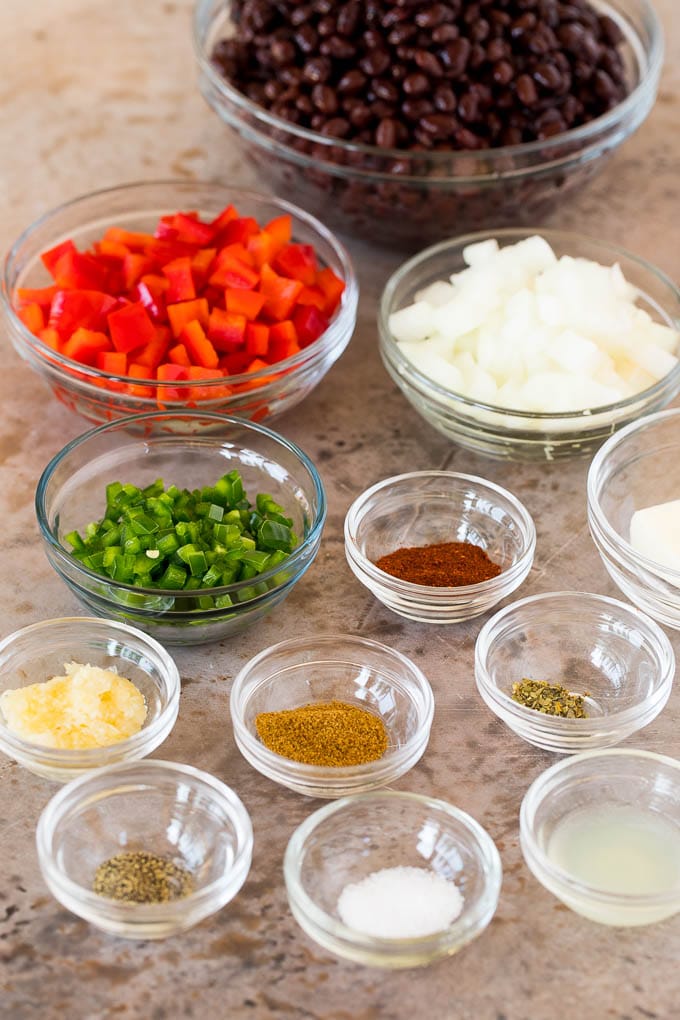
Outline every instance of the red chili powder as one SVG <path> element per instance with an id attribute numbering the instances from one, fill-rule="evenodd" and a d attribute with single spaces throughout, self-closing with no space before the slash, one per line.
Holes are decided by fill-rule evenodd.
<path id="1" fill-rule="evenodd" d="M 379 558 L 375 565 L 383 571 L 408 582 L 433 587 L 451 587 L 475 584 L 498 576 L 501 572 L 501 566 L 491 560 L 484 549 L 471 543 L 463 542 L 444 542 L 425 546 L 400 548 Z"/>

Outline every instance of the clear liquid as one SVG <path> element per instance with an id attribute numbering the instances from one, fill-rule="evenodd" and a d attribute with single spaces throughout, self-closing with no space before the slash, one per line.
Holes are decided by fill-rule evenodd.
<path id="1" fill-rule="evenodd" d="M 611 805 L 580 809 L 567 816 L 557 825 L 548 842 L 547 854 L 553 863 L 566 871 L 575 879 L 605 892 L 648 895 L 680 890 L 680 826 L 656 812 L 629 805 Z"/>

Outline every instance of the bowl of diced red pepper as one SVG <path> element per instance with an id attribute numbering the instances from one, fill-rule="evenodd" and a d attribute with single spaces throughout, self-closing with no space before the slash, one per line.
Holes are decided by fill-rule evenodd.
<path id="1" fill-rule="evenodd" d="M 355 325 L 358 290 L 350 259 L 342 244 L 318 220 L 283 200 L 209 183 L 174 181 L 133 184 L 90 194 L 50 211 L 23 233 L 5 259 L 2 299 L 10 337 L 17 352 L 47 380 L 58 399 L 89 421 L 102 422 L 133 413 L 199 407 L 259 420 L 281 413 L 301 401 L 325 374 L 349 342 Z"/>

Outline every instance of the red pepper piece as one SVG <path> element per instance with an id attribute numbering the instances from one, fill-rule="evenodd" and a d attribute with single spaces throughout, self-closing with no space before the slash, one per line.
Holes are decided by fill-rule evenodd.
<path id="1" fill-rule="evenodd" d="M 107 334 L 80 327 L 73 334 L 63 345 L 61 353 L 65 356 L 81 363 L 92 366 L 96 364 L 97 355 L 101 352 L 111 350 L 111 342 Z"/>
<path id="2" fill-rule="evenodd" d="M 212 224 L 203 222 L 198 219 L 198 213 L 190 214 L 179 212 L 171 219 L 177 240 L 204 248 L 211 244 L 216 234 L 216 228 Z"/>
<path id="3" fill-rule="evenodd" d="M 300 280 L 305 286 L 310 287 L 315 284 L 318 269 L 315 251 L 311 245 L 303 244 L 288 244 L 280 250 L 273 263 L 273 268 L 282 275 L 292 279 Z"/>
<path id="4" fill-rule="evenodd" d="M 30 304 L 36 303 L 48 313 L 53 299 L 58 289 L 56 285 L 52 285 L 41 288 L 17 288 L 15 295 L 15 301 L 18 309 Z"/>
<path id="5" fill-rule="evenodd" d="M 40 340 L 50 348 L 56 351 L 60 351 L 62 346 L 62 342 L 57 331 L 53 328 L 47 327 L 38 334 Z"/>
<path id="6" fill-rule="evenodd" d="M 244 262 L 231 251 L 223 248 L 216 257 L 215 266 L 209 278 L 209 284 L 223 288 L 236 289 L 254 289 L 259 281 L 259 275 L 255 269 Z"/>
<path id="7" fill-rule="evenodd" d="M 293 314 L 293 321 L 297 333 L 298 343 L 302 349 L 316 340 L 325 332 L 329 325 L 329 321 L 326 315 L 315 306 L 311 305 L 304 306 L 298 305 Z"/>
<path id="8" fill-rule="evenodd" d="M 168 304 L 167 309 L 168 317 L 174 338 L 179 336 L 183 329 L 189 322 L 197 320 L 205 330 L 208 325 L 210 311 L 208 301 L 204 298 L 197 298 L 190 301 L 180 302 L 176 304 Z"/>
<path id="9" fill-rule="evenodd" d="M 251 217 L 239 217 L 230 221 L 226 225 L 220 232 L 220 238 L 224 244 L 241 243 L 245 243 L 252 236 L 260 232 L 260 228 L 255 219 Z"/>
<path id="10" fill-rule="evenodd" d="M 270 329 L 268 355 L 269 362 L 273 363 L 292 356 L 300 351 L 295 327 L 292 321 L 287 320 L 272 325 Z"/>
<path id="11" fill-rule="evenodd" d="M 98 290 L 102 291 L 106 288 L 108 274 L 106 269 L 94 256 L 81 253 L 75 250 L 67 250 L 58 259 L 53 267 L 53 276 L 58 287 L 68 289 Z"/>
<path id="12" fill-rule="evenodd" d="M 134 350 L 150 343 L 156 336 L 156 330 L 142 302 L 136 302 L 119 308 L 109 314 L 107 320 L 113 344 L 116 350 L 126 352 Z"/>
<path id="13" fill-rule="evenodd" d="M 164 326 L 155 326 L 155 336 L 141 348 L 130 356 L 137 363 L 145 365 L 154 370 L 160 363 L 164 361 L 171 342 L 171 337 L 170 330 Z"/>
<path id="14" fill-rule="evenodd" d="M 188 256 L 175 259 L 162 267 L 162 273 L 169 281 L 169 288 L 167 294 L 167 300 L 169 304 L 190 300 L 196 298 L 196 291 L 192 273 L 191 260 Z"/>
<path id="15" fill-rule="evenodd" d="M 17 315 L 23 323 L 33 334 L 38 335 L 46 326 L 45 317 L 43 308 L 37 303 L 33 302 L 25 305 L 17 311 Z"/>
<path id="16" fill-rule="evenodd" d="M 227 288 L 225 292 L 225 302 L 227 311 L 242 315 L 248 320 L 253 321 L 257 318 L 264 304 L 265 296 L 259 292 L 251 290 L 237 289 Z"/>
<path id="17" fill-rule="evenodd" d="M 238 218 L 238 212 L 232 204 L 228 204 L 210 223 L 211 227 L 213 227 L 216 234 L 223 230 L 230 222 Z"/>
<path id="18" fill-rule="evenodd" d="M 223 310 L 215 307 L 211 312 L 208 327 L 208 337 L 216 351 L 230 353 L 242 347 L 245 339 L 246 319 L 244 315 Z"/>
<path id="19" fill-rule="evenodd" d="M 157 381 L 163 383 L 178 381 L 186 381 L 188 378 L 188 368 L 171 363 L 164 363 L 158 366 L 157 373 Z M 174 387 L 163 385 L 156 388 L 156 396 L 161 408 L 165 406 L 159 402 L 166 400 L 185 400 L 187 396 L 187 388 L 178 387 Z"/>
<path id="20" fill-rule="evenodd" d="M 345 288 L 345 283 L 334 272 L 330 267 L 326 267 L 317 274 L 316 284 L 321 290 L 325 297 L 325 303 L 324 310 L 330 318 L 338 306 Z"/>
<path id="21" fill-rule="evenodd" d="M 94 249 L 96 254 L 101 257 L 122 262 L 125 257 L 130 254 L 130 248 L 119 242 L 104 239 L 94 244 Z"/>
<path id="22" fill-rule="evenodd" d="M 212 269 L 215 260 L 216 248 L 205 248 L 197 252 L 193 257 L 191 261 L 192 265 L 192 272 L 197 289 L 202 289 L 205 285 Z"/>
<path id="23" fill-rule="evenodd" d="M 230 387 L 225 385 L 221 386 L 193 386 L 189 388 L 189 399 L 197 401 L 206 399 L 223 398 L 227 396 L 232 392 Z M 188 369 L 188 378 L 192 380 L 215 380 L 224 378 L 222 372 L 219 368 L 212 369 L 199 366 L 190 366 Z"/>
<path id="24" fill-rule="evenodd" d="M 252 357 L 266 357 L 268 353 L 270 328 L 267 324 L 249 322 L 246 326 L 245 335 L 245 351 Z"/>
<path id="25" fill-rule="evenodd" d="M 107 350 L 102 350 L 97 353 L 95 360 L 95 366 L 99 369 L 112 375 L 123 376 L 127 375 L 127 365 L 128 359 L 126 354 L 122 352 Z"/>
<path id="26" fill-rule="evenodd" d="M 288 279 L 277 274 L 266 264 L 262 267 L 260 285 L 260 292 L 265 295 L 265 302 L 262 310 L 274 320 L 281 321 L 288 319 L 303 285 L 300 281 Z"/>
<path id="27" fill-rule="evenodd" d="M 141 253 L 130 253 L 124 257 L 122 264 L 123 281 L 125 290 L 129 291 L 145 274 L 152 274 L 156 266 L 156 261 Z"/>
<path id="28" fill-rule="evenodd" d="M 214 368 L 218 366 L 219 358 L 214 346 L 207 337 L 200 323 L 195 320 L 186 325 L 183 329 L 180 336 L 181 341 L 185 346 L 193 364 L 208 368 Z"/>
<path id="29" fill-rule="evenodd" d="M 153 235 L 145 233 L 131 231 L 118 227 L 112 226 L 107 229 L 102 238 L 102 242 L 111 242 L 124 245 L 128 250 L 135 251 L 145 251 L 154 240 Z"/>
<path id="30" fill-rule="evenodd" d="M 326 297 L 319 287 L 304 287 L 300 293 L 297 300 L 297 305 L 309 305 L 314 306 L 323 311 L 326 305 Z"/>
<path id="31" fill-rule="evenodd" d="M 274 259 L 276 255 L 276 246 L 273 237 L 265 231 L 261 231 L 257 234 L 252 236 L 247 243 L 247 249 L 252 259 L 254 265 L 260 268 L 266 263 L 271 263 Z"/>
<path id="32" fill-rule="evenodd" d="M 106 328 L 107 316 L 119 304 L 116 298 L 98 291 L 82 290 L 58 290 L 51 303 L 48 325 L 56 329 L 63 340 L 67 340 L 78 327 L 102 331 Z"/>
<path id="33" fill-rule="evenodd" d="M 275 252 L 281 250 L 286 244 L 290 243 L 292 235 L 292 217 L 288 214 L 284 214 L 268 222 L 264 229 L 272 238 Z"/>
<path id="34" fill-rule="evenodd" d="M 128 365 L 127 374 L 129 377 L 142 380 L 148 380 L 153 376 L 148 366 L 138 364 L 133 362 Z M 152 397 L 154 394 L 154 387 L 147 385 L 130 384 L 127 391 L 132 395 L 138 397 Z"/>
<path id="35" fill-rule="evenodd" d="M 237 375 L 245 372 L 252 359 L 251 355 L 244 351 L 239 351 L 223 355 L 219 360 L 219 366 L 226 375 Z"/>
<path id="36" fill-rule="evenodd" d="M 171 363 L 189 368 L 192 364 L 187 351 L 185 345 L 180 343 L 172 347 L 168 351 L 168 358 Z"/>
<path id="37" fill-rule="evenodd" d="M 76 252 L 77 250 L 73 241 L 69 239 L 42 253 L 40 257 L 48 272 L 54 277 L 54 268 L 61 257 L 67 252 Z"/>
<path id="38" fill-rule="evenodd" d="M 167 311 L 163 295 L 155 296 L 148 284 L 141 280 L 131 288 L 131 294 L 134 300 L 142 303 L 153 321 L 157 323 L 167 319 Z"/>

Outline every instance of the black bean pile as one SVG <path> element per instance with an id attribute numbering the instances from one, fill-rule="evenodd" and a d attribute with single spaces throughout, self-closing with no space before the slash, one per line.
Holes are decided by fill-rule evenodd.
<path id="1" fill-rule="evenodd" d="M 212 58 L 228 81 L 255 102 L 286 120 L 329 136 L 386 148 L 417 150 L 474 150 L 546 139 L 596 118 L 621 101 L 627 92 L 619 26 L 610 17 L 598 15 L 586 0 L 490 0 L 434 2 L 430 0 L 307 0 L 235 0 L 230 7 L 236 35 L 217 43 Z"/>

